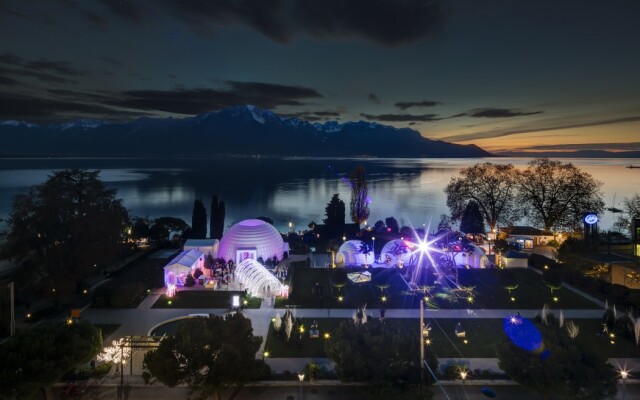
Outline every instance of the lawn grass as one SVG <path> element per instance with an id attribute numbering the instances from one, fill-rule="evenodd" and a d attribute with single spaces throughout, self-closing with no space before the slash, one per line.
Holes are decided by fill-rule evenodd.
<path id="1" fill-rule="evenodd" d="M 152 308 L 196 309 L 225 309 L 231 307 L 231 299 L 233 295 L 237 295 L 244 296 L 244 292 L 240 291 L 225 291 L 203 290 L 185 290 L 177 292 L 173 299 L 166 296 L 160 296 L 157 301 L 153 304 Z M 243 308 L 260 308 L 261 302 L 260 298 L 252 297 L 248 299 L 248 304 Z"/>
<path id="2" fill-rule="evenodd" d="M 496 358 L 495 345 L 505 339 L 506 335 L 503 331 L 503 319 L 437 319 L 425 319 L 431 328 L 429 336 L 431 343 L 426 346 L 426 351 L 433 351 L 439 358 Z M 317 318 L 322 338 L 317 339 L 311 339 L 306 331 L 300 346 L 296 347 L 275 336 L 273 330 L 273 325 L 270 326 L 265 347 L 271 357 L 301 358 L 314 357 L 326 357 L 322 335 L 326 332 L 333 334 L 340 323 L 349 319 L 327 318 Z M 640 348 L 627 339 L 615 338 L 615 344 L 610 344 L 610 338 L 599 334 L 601 330 L 601 322 L 597 319 L 579 319 L 573 321 L 580 327 L 580 333 L 576 340 L 600 355 L 609 358 L 640 358 Z M 385 324 L 415 332 L 418 339 L 418 319 L 392 319 L 386 318 Z M 464 339 L 456 336 L 454 331 L 456 322 L 461 322 L 465 333 Z M 307 327 L 315 320 L 302 318 L 303 324 Z"/>
<path id="3" fill-rule="evenodd" d="M 95 326 L 101 330 L 103 340 L 104 340 L 114 332 L 122 325 L 120 324 L 95 324 Z"/>
<path id="4" fill-rule="evenodd" d="M 504 288 L 501 282 L 501 275 L 507 271 L 495 269 L 485 269 L 481 270 L 461 270 L 460 275 L 465 274 L 466 286 L 473 287 L 474 291 L 470 302 L 466 295 L 454 302 L 434 297 L 432 307 L 444 309 L 539 309 L 546 303 L 556 308 L 569 309 L 592 309 L 599 308 L 596 304 L 570 290 L 563 288 L 552 291 L 547 287 L 539 274 L 534 271 L 526 269 L 509 270 L 516 276 L 518 287 L 510 291 Z M 391 274 L 389 280 L 390 287 L 383 290 L 371 283 L 354 284 L 350 282 L 342 288 L 332 287 L 330 278 L 332 270 L 317 268 L 298 268 L 293 271 L 291 278 L 291 293 L 287 300 L 277 300 L 276 307 L 285 307 L 290 304 L 302 308 L 345 308 L 354 309 L 366 303 L 369 308 L 419 308 L 419 302 L 423 295 L 419 292 L 410 292 L 399 276 Z M 318 296 L 313 292 L 316 284 L 323 287 L 323 296 Z M 374 281 L 377 273 L 388 273 L 383 270 L 371 269 Z M 437 286 L 434 292 L 439 292 Z M 382 301 L 384 295 L 386 301 Z"/>
<path id="5" fill-rule="evenodd" d="M 314 357 L 320 357 L 325 358 L 326 354 L 324 348 L 325 343 L 324 334 L 327 333 L 331 334 L 335 331 L 341 322 L 348 321 L 348 319 L 338 318 L 315 318 L 317 319 L 302 318 L 301 320 L 304 327 L 307 328 L 317 321 L 320 332 L 320 338 L 310 338 L 308 328 L 303 335 L 298 347 L 287 342 L 285 338 L 280 338 L 275 335 L 273 323 L 270 324 L 264 350 L 269 352 L 269 357 L 291 358 Z M 292 336 L 300 334 L 297 332 L 292 332 Z"/>

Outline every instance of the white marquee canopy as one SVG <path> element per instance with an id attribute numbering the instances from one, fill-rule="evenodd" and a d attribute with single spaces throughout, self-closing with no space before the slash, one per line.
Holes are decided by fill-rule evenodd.
<path id="1" fill-rule="evenodd" d="M 255 260 L 251 259 L 246 259 L 237 265 L 235 272 L 236 277 L 248 291 L 252 296 L 261 297 L 265 297 L 279 295 L 281 290 L 281 284 L 275 276 L 261 264 Z"/>

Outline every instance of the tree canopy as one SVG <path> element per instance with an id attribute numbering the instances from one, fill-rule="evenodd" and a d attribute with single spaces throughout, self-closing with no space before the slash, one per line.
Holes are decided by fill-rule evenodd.
<path id="1" fill-rule="evenodd" d="M 614 226 L 621 231 L 630 231 L 631 227 L 631 220 L 640 218 L 640 194 L 636 193 L 632 196 L 624 199 L 623 204 L 623 208 L 624 216 L 619 216 L 616 221 Z"/>
<path id="2" fill-rule="evenodd" d="M 73 169 L 54 172 L 45 183 L 30 188 L 27 192 L 18 194 L 14 197 L 8 223 L 8 232 L 4 249 L 5 255 L 19 262 L 28 259 L 33 261 L 41 277 L 51 279 L 54 285 L 62 289 L 75 289 L 75 283 L 80 279 L 96 271 L 95 267 L 99 268 L 115 261 L 122 248 L 129 222 L 128 214 L 114 190 L 107 189 L 99 177 L 99 171 Z"/>
<path id="3" fill-rule="evenodd" d="M 154 220 L 151 226 L 150 231 L 152 239 L 160 241 L 166 241 L 170 239 L 170 233 L 175 232 L 182 236 L 189 230 L 189 225 L 183 220 L 179 218 L 171 217 L 159 217 Z"/>
<path id="4" fill-rule="evenodd" d="M 503 165 L 486 162 L 477 164 L 460 170 L 460 176 L 452 177 L 449 183 L 444 190 L 447 196 L 447 205 L 450 209 L 452 218 L 456 220 L 461 218 L 468 202 L 473 199 L 478 205 L 481 213 L 491 230 L 499 223 L 508 224 L 517 219 L 518 211 L 515 201 L 515 196 L 517 188 L 517 171 L 511 163 Z"/>
<path id="5" fill-rule="evenodd" d="M 206 238 L 207 234 L 207 212 L 205 207 L 202 201 L 198 199 L 194 200 L 194 205 L 192 215 L 192 226 L 191 237 L 195 239 L 202 239 Z"/>
<path id="6" fill-rule="evenodd" d="M 462 215 L 460 226 L 460 231 L 469 234 L 481 234 L 485 233 L 485 227 L 483 218 L 478 205 L 475 201 L 472 200 L 468 202 L 466 207 Z"/>
<path id="7" fill-rule="evenodd" d="M 100 330 L 87 321 L 81 321 L 71 324 L 49 321 L 18 333 L 0 346 L 0 399 L 20 399 L 33 398 L 34 392 L 41 388 L 50 386 L 59 381 L 64 374 L 95 357 L 102 347 L 102 336 Z"/>
<path id="8" fill-rule="evenodd" d="M 543 158 L 531 160 L 527 169 L 521 172 L 518 176 L 519 190 L 518 203 L 525 210 L 527 219 L 533 223 L 543 226 L 546 231 L 550 232 L 556 229 L 574 229 L 579 228 L 583 213 L 588 212 L 600 213 L 604 208 L 604 203 L 601 191 L 602 183 L 594 179 L 589 173 L 582 171 L 570 163 L 564 163 Z"/>
<path id="9" fill-rule="evenodd" d="M 188 384 L 189 392 L 201 400 L 216 393 L 220 399 L 220 390 L 229 387 L 240 387 L 264 373 L 266 366 L 262 360 L 257 360 L 256 355 L 262 342 L 262 337 L 254 336 L 250 320 L 239 313 L 222 316 L 215 316 L 208 318 L 194 318 L 185 320 L 178 324 L 175 335 L 162 340 L 158 348 L 145 354 L 143 365 L 144 371 L 143 376 L 146 382 L 158 381 L 170 387 L 182 384 Z"/>
<path id="10" fill-rule="evenodd" d="M 224 223 L 226 210 L 224 201 L 218 199 L 217 195 L 213 195 L 211 203 L 210 228 L 210 238 L 215 239 L 221 239 L 224 229 Z"/>
<path id="11" fill-rule="evenodd" d="M 617 390 L 617 373 L 604 357 L 598 355 L 590 348 L 583 346 L 581 342 L 571 338 L 567 331 L 568 323 L 561 328 L 558 321 L 552 314 L 547 316 L 545 325 L 538 316 L 535 324 L 542 334 L 546 356 L 526 351 L 513 344 L 510 340 L 506 339 L 496 347 L 500 368 L 504 371 L 514 380 L 523 386 L 542 394 L 547 398 L 551 394 L 557 394 L 568 398 L 584 400 L 608 398 L 615 395 Z"/>
<path id="12" fill-rule="evenodd" d="M 328 357 L 336 363 L 336 375 L 343 381 L 353 381 L 368 382 L 375 385 L 402 386 L 414 383 L 419 383 L 420 379 L 419 341 L 418 330 L 413 331 L 405 329 L 394 328 L 385 324 L 378 320 L 369 318 L 367 323 L 355 324 L 351 321 L 342 322 L 337 330 L 325 346 Z M 433 352 L 427 352 L 429 364 L 433 371 L 437 370 L 437 359 Z"/>
<path id="13" fill-rule="evenodd" d="M 326 226 L 336 228 L 345 226 L 345 203 L 339 198 L 339 194 L 337 193 L 332 196 L 330 201 L 325 208 L 325 212 L 326 218 L 323 220 Z"/>
<path id="14" fill-rule="evenodd" d="M 350 210 L 350 216 L 353 223 L 360 224 L 364 223 L 369 217 L 370 212 L 367 183 L 365 175 L 366 172 L 364 166 L 358 166 L 352 172 L 350 176 L 351 191 Z"/>

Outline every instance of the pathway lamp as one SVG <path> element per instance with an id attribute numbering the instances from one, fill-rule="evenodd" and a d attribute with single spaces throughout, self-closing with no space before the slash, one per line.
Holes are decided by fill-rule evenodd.
<path id="1" fill-rule="evenodd" d="M 302 385 L 305 377 L 305 374 L 304 373 L 300 373 L 299 372 L 298 377 L 300 384 L 300 399 L 304 398 L 303 397 L 303 389 Z"/>
<path id="2" fill-rule="evenodd" d="M 625 369 L 621 369 L 619 372 L 622 379 L 623 386 L 622 395 L 622 399 L 625 400 L 626 392 L 626 381 L 628 377 L 629 373 Z"/>

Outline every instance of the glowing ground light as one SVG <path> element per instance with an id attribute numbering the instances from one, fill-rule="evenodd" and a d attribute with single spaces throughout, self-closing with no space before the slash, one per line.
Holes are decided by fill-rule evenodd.
<path id="1" fill-rule="evenodd" d="M 27 313 L 26 317 L 28 318 L 28 319 L 32 317 L 32 314 L 31 313 Z"/>
<path id="2" fill-rule="evenodd" d="M 83 294 L 87 294 L 88 292 L 87 288 L 86 290 L 85 288 L 83 291 Z"/>
<path id="3" fill-rule="evenodd" d="M 337 300 L 339 301 L 337 302 L 343 302 L 344 299 L 343 296 L 338 296 Z"/>
<path id="4" fill-rule="evenodd" d="M 274 317 L 272 317 L 271 320 L 271 322 L 275 322 L 276 318 Z"/>
<path id="5" fill-rule="evenodd" d="M 432 344 L 432 340 L 430 339 L 426 339 L 426 342 L 425 340 L 426 345 L 430 345 Z"/>
<path id="6" fill-rule="evenodd" d="M 386 302 L 387 301 L 387 297 L 386 296 L 382 296 L 381 299 L 382 302 Z"/>
<path id="7" fill-rule="evenodd" d="M 515 302 L 516 298 L 515 297 L 511 297 L 510 300 L 513 302 Z"/>
<path id="8" fill-rule="evenodd" d="M 299 331 L 300 333 L 304 333 L 305 329 L 304 330 L 304 326 L 300 326 Z"/>
<path id="9" fill-rule="evenodd" d="M 553 297 L 553 301 L 556 302 L 558 302 L 559 298 L 557 297 Z"/>
<path id="10" fill-rule="evenodd" d="M 472 296 L 469 296 L 467 299 L 467 300 L 469 303 L 473 303 L 474 299 Z"/>
<path id="11" fill-rule="evenodd" d="M 172 300 L 168 300 L 167 303 L 169 305 L 173 304 L 172 303 Z"/>
<path id="12" fill-rule="evenodd" d="M 324 333 L 323 338 L 327 340 L 330 339 L 330 335 L 327 331 L 327 333 Z"/>
<path id="13" fill-rule="evenodd" d="M 263 357 L 266 358 L 268 358 L 270 355 L 269 351 L 264 351 L 263 353 Z"/>
<path id="14" fill-rule="evenodd" d="M 468 344 L 468 340 L 466 339 L 464 339 L 463 342 L 464 344 Z"/>
<path id="15" fill-rule="evenodd" d="M 243 300 L 243 305 L 248 305 L 248 300 L 244 299 L 246 300 Z"/>

